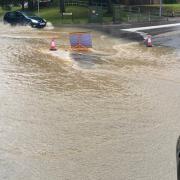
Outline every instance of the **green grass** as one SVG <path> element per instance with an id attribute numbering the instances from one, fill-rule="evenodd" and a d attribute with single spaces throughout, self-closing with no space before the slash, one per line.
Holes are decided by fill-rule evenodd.
<path id="1" fill-rule="evenodd" d="M 69 6 L 70 7 L 66 7 L 66 12 L 72 12 L 73 16 L 73 22 L 72 20 L 72 16 L 64 16 L 64 18 L 62 18 L 60 12 L 58 8 L 46 8 L 40 9 L 40 16 L 49 21 L 54 25 L 69 24 L 87 24 L 89 21 L 89 9 L 87 7 Z M 104 11 L 103 22 L 106 23 L 112 22 L 112 16 L 111 16 L 107 14 L 106 15 L 106 11 Z"/>
<path id="2" fill-rule="evenodd" d="M 6 12 L 10 11 L 14 11 L 19 9 L 19 7 L 14 7 L 9 10 L 6 10 L 1 7 L 0 8 L 0 17 L 2 17 Z"/>
<path id="3" fill-rule="evenodd" d="M 180 11 L 180 4 L 163 4 L 163 8 L 166 10 Z M 159 8 L 159 5 L 152 5 L 150 6 L 155 7 Z"/>
<path id="4" fill-rule="evenodd" d="M 64 18 L 62 18 L 61 14 L 58 8 L 46 8 L 40 9 L 40 16 L 49 21 L 53 24 L 56 25 L 74 23 L 87 23 L 88 21 L 88 12 L 89 14 L 88 8 L 84 7 L 79 7 L 75 6 L 73 7 L 67 7 L 66 10 L 67 14 L 68 12 L 72 12 L 73 16 L 73 22 L 72 20 L 72 16 L 64 16 Z"/>
<path id="5" fill-rule="evenodd" d="M 0 9 L 0 16 L 3 16 L 6 11 L 1 8 Z"/>
<path id="6" fill-rule="evenodd" d="M 65 8 L 67 13 L 70 12 L 73 14 L 73 18 L 72 16 L 64 16 L 64 18 L 62 18 L 59 8 L 60 7 L 42 8 L 40 10 L 40 14 L 38 15 L 50 22 L 54 25 L 56 26 L 64 24 L 87 24 L 89 21 L 89 9 L 88 7 L 70 6 Z M 106 23 L 112 22 L 112 15 L 106 13 L 105 9 L 103 12 L 104 16 L 103 17 L 103 22 Z M 4 9 L 0 8 L 0 16 L 3 16 L 4 13 L 8 11 L 6 10 L 2 10 Z M 18 7 L 14 7 L 10 10 L 19 10 L 22 8 Z M 38 14 L 37 10 L 34 10 L 33 13 L 37 15 Z"/>

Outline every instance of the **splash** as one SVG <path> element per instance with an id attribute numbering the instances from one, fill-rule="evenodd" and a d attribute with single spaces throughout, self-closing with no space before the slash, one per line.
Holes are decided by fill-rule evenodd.
<path id="1" fill-rule="evenodd" d="M 53 30 L 54 28 L 53 24 L 51 22 L 47 22 L 47 24 L 45 28 L 43 29 L 48 30 Z"/>
<path id="2" fill-rule="evenodd" d="M 67 63 L 67 64 L 71 65 L 73 63 L 72 59 L 70 55 L 70 51 L 65 50 L 61 49 L 59 49 L 56 51 L 52 51 L 44 49 L 40 49 L 39 52 L 45 54 L 46 54 L 53 57 L 57 58 L 57 59 Z"/>

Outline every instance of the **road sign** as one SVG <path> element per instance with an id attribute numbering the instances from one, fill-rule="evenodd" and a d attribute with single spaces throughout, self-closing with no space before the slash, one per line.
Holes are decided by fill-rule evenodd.
<path id="1" fill-rule="evenodd" d="M 72 16 L 74 14 L 71 12 L 67 13 L 63 13 L 63 16 Z"/>
<path id="2" fill-rule="evenodd" d="M 62 21 L 64 24 L 63 20 L 64 21 L 66 16 L 67 18 L 66 19 L 69 19 L 68 17 L 70 17 L 72 22 L 74 21 L 73 14 L 72 12 L 63 12 L 62 15 Z"/>

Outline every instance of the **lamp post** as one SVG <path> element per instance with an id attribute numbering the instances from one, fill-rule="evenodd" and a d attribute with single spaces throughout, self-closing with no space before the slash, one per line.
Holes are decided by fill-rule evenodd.
<path id="1" fill-rule="evenodd" d="M 161 18 L 162 14 L 162 3 L 163 5 L 162 1 L 164 0 L 160 0 L 160 4 L 159 15 Z"/>

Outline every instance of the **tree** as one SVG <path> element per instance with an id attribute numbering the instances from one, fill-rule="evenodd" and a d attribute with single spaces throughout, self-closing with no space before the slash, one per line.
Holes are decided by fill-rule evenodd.
<path id="1" fill-rule="evenodd" d="M 63 13 L 65 12 L 65 9 L 64 0 L 60 0 L 59 4 L 60 6 L 60 12 Z"/>
<path id="2" fill-rule="evenodd" d="M 89 7 L 90 6 L 92 5 L 92 0 L 88 0 Z"/>
<path id="3" fill-rule="evenodd" d="M 112 13 L 113 9 L 112 11 L 112 0 L 107 0 L 108 13 Z"/>
<path id="4" fill-rule="evenodd" d="M 3 7 L 10 5 L 12 3 L 11 0 L 0 0 L 0 6 Z"/>
<path id="5" fill-rule="evenodd" d="M 33 0 L 28 0 L 28 7 L 31 11 L 32 10 L 35 8 L 35 1 Z"/>
<path id="6" fill-rule="evenodd" d="M 164 3 L 171 4 L 177 3 L 177 1 L 175 0 L 164 0 Z"/>
<path id="7" fill-rule="evenodd" d="M 25 7 L 24 6 L 25 0 L 21 0 L 21 3 L 20 1 L 22 8 L 23 11 Z"/>

